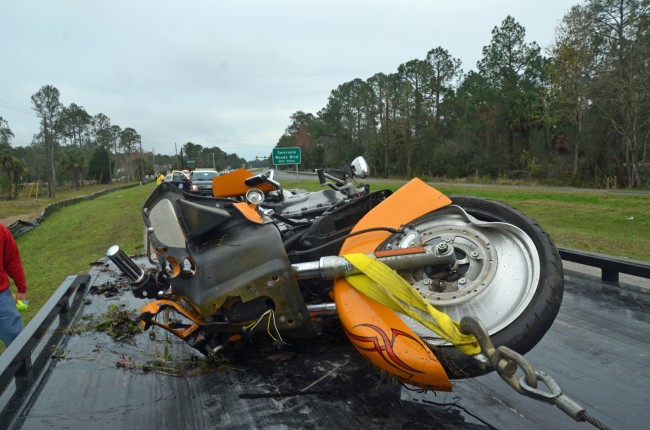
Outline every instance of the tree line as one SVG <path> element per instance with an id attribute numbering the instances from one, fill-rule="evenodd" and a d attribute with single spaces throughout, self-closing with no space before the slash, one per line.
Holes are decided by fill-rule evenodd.
<path id="1" fill-rule="evenodd" d="M 647 151 L 650 134 L 650 17 L 648 0 L 589 0 L 571 8 L 556 29 L 554 41 L 544 54 L 536 42 L 525 42 L 525 29 L 510 15 L 492 30 L 490 43 L 484 47 L 476 71 L 463 72 L 461 62 L 442 47 L 431 48 L 424 59 L 413 59 L 402 64 L 391 74 L 378 73 L 365 80 L 358 78 L 340 85 L 330 93 L 326 106 L 315 114 L 298 111 L 291 116 L 291 122 L 277 143 L 276 147 L 301 147 L 303 168 L 343 165 L 359 154 L 365 156 L 376 175 L 469 178 L 521 178 L 581 186 L 646 186 L 650 170 Z"/>
<path id="2" fill-rule="evenodd" d="M 132 127 L 123 128 L 111 122 L 110 118 L 102 113 L 91 115 L 83 107 L 73 103 L 67 106 L 60 102 L 60 91 L 52 85 L 45 85 L 31 97 L 32 106 L 40 121 L 40 127 L 30 146 L 13 148 L 10 143 L 14 135 L 7 121 L 0 116 L 0 171 L 5 173 L 4 182 L 8 185 L 10 197 L 14 198 L 18 195 L 19 183 L 38 182 L 46 185 L 49 198 L 55 196 L 58 182 L 69 182 L 78 188 L 85 179 L 102 183 L 110 183 L 117 179 L 129 181 L 143 181 L 146 175 L 153 175 L 156 169 L 165 170 L 215 166 L 221 169 L 240 166 L 245 162 L 235 154 L 226 154 L 218 148 L 204 148 L 189 141 L 181 147 L 180 154 L 169 155 L 157 154 L 143 149 L 141 135 Z"/>
<path id="3" fill-rule="evenodd" d="M 217 170 L 235 169 L 246 164 L 246 160 L 240 157 L 235 153 L 229 154 L 216 147 L 204 147 L 201 145 L 190 142 L 186 142 L 181 149 L 180 158 L 180 164 L 190 169 L 197 168 L 213 168 Z"/>
<path id="4" fill-rule="evenodd" d="M 297 111 L 275 146 L 302 148 L 302 169 L 343 165 L 359 154 L 366 157 L 375 176 L 535 179 L 564 185 L 641 187 L 649 184 L 648 142 L 650 138 L 650 0 L 588 0 L 569 9 L 556 29 L 555 40 L 545 53 L 535 42 L 526 43 L 524 28 L 510 15 L 493 31 L 490 43 L 484 47 L 475 70 L 464 73 L 461 62 L 441 46 L 431 49 L 424 59 L 414 59 L 399 65 L 393 74 L 378 73 L 365 80 L 358 78 L 332 89 L 325 106 L 315 114 Z M 170 169 L 199 167 L 232 168 L 246 163 L 236 155 L 188 142 L 175 155 L 159 155 L 142 149 L 142 136 L 133 128 L 114 125 L 106 114 L 91 115 L 80 105 L 63 106 L 58 89 L 47 84 L 31 97 L 33 108 L 40 120 L 40 128 L 29 147 L 12 148 L 10 125 L 0 116 L 0 169 L 17 194 L 18 181 L 41 181 L 47 184 L 48 195 L 55 196 L 57 181 L 68 181 L 78 186 L 83 179 L 109 183 L 117 177 L 135 181 L 163 166 Z"/>
<path id="5" fill-rule="evenodd" d="M 142 179 L 151 169 L 151 162 L 143 151 L 141 137 L 136 130 L 130 127 L 123 128 L 117 125 L 112 125 L 109 117 L 102 113 L 92 116 L 82 107 L 72 102 L 68 107 L 61 103 L 59 89 L 50 85 L 45 85 L 31 97 L 32 107 L 40 121 L 39 130 L 28 147 L 11 148 L 11 140 L 13 134 L 7 121 L 0 117 L 0 167 L 11 179 L 10 192 L 11 197 L 17 197 L 19 182 L 40 182 L 47 186 L 48 197 L 55 197 L 58 182 L 68 181 L 78 188 L 83 180 L 91 179 L 103 183 L 110 183 L 116 175 L 123 176 L 129 180 Z"/>

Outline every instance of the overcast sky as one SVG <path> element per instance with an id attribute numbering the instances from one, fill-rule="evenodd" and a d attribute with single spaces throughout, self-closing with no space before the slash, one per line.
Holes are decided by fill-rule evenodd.
<path id="1" fill-rule="evenodd" d="M 484 46 L 491 42 L 491 33 L 509 14 L 526 29 L 526 43 L 534 41 L 545 49 L 554 39 L 556 25 L 577 0 L 404 0 L 229 0 L 0 0 L 0 113 L 14 133 L 13 146 L 29 146 L 40 125 L 29 98 L 44 85 L 54 85 L 61 93 L 60 101 L 66 106 L 72 103 L 83 106 L 90 115 L 104 114 L 122 128 L 133 127 L 141 136 L 144 149 L 171 155 L 187 141 L 207 147 L 217 146 L 227 153 L 236 153 L 247 160 L 269 154 L 290 122 L 290 115 L 299 110 L 315 114 L 326 105 L 331 89 L 356 78 L 366 79 L 377 73 L 395 73 L 399 65 L 414 59 L 425 59 L 427 51 L 440 46 L 462 61 L 463 71 L 475 70 Z"/>

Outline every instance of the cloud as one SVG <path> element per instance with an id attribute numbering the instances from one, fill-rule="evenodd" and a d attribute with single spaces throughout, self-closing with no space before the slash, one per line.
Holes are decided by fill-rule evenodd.
<path id="1" fill-rule="evenodd" d="M 430 49 L 441 46 L 463 62 L 463 70 L 475 69 L 483 47 L 491 42 L 491 30 L 511 14 L 527 31 L 527 42 L 536 41 L 543 47 L 552 41 L 554 28 L 574 1 L 548 0 L 541 8 L 537 2 L 508 0 L 449 2 L 414 0 L 383 2 L 367 0 L 312 0 L 308 2 L 284 0 L 245 0 L 236 2 L 151 0 L 57 0 L 3 1 L 0 12 L 4 18 L 0 38 L 7 40 L 0 94 L 0 113 L 15 133 L 14 146 L 27 145 L 38 130 L 38 120 L 31 111 L 30 97 L 44 85 L 53 85 L 60 90 L 62 103 L 83 105 L 90 114 L 104 113 L 115 124 L 136 129 L 142 136 L 143 146 L 164 154 L 173 154 L 176 146 L 188 141 L 208 147 L 216 145 L 228 153 L 235 152 L 247 159 L 269 153 L 290 122 L 290 115 L 298 110 L 315 113 L 326 105 L 329 94 L 336 87 L 355 78 L 366 79 L 377 73 L 394 73 L 400 64 L 416 58 L 423 60 Z"/>

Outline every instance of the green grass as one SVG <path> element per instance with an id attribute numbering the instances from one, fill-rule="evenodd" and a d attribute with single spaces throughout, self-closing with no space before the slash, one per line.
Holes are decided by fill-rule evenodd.
<path id="1" fill-rule="evenodd" d="M 24 322 L 30 320 L 67 276 L 86 272 L 91 264 L 105 255 L 107 249 L 114 244 L 119 244 L 127 254 L 140 253 L 143 249 L 144 237 L 141 210 L 143 202 L 155 186 L 150 184 L 116 191 L 63 208 L 49 216 L 35 229 L 19 237 L 17 241 L 27 278 L 29 309 L 23 316 Z"/>
<path id="2" fill-rule="evenodd" d="M 499 189 L 445 189 L 441 191 L 450 194 L 470 194 L 502 201 L 519 209 L 537 221 L 551 236 L 558 247 L 570 248 L 645 261 L 650 261 L 650 247 L 648 246 L 650 233 L 650 196 L 606 193 L 585 193 L 561 191 L 506 191 Z"/>
<path id="3" fill-rule="evenodd" d="M 14 200 L 4 200 L 0 206 L 0 219 L 4 219 L 9 217 L 22 215 L 23 216 L 30 214 L 35 217 L 39 215 L 48 205 L 80 196 L 91 195 L 100 191 L 113 188 L 118 188 L 124 184 L 118 184 L 116 185 L 87 185 L 82 187 L 78 190 L 72 187 L 68 187 L 64 189 L 57 189 L 56 197 L 53 199 L 48 198 L 47 195 L 36 197 L 27 197 L 27 193 Z"/>

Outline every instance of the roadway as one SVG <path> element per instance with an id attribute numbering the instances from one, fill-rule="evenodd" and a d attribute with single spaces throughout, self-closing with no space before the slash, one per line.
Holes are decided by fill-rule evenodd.
<path id="1" fill-rule="evenodd" d="M 320 339 L 291 345 L 280 351 L 272 350 L 264 339 L 244 347 L 228 361 L 207 366 L 196 360 L 193 351 L 185 344 L 158 332 L 153 340 L 148 333 L 136 335 L 132 342 L 116 342 L 104 333 L 85 330 L 66 336 L 64 343 L 52 353 L 52 360 L 44 376 L 34 382 L 32 390 L 22 403 L 12 406 L 13 421 L 3 423 L 7 429 L 88 429 L 143 428 L 232 429 L 431 428 L 451 430 L 516 429 L 589 429 L 590 424 L 575 422 L 556 407 L 520 396 L 495 374 L 454 382 L 453 393 L 419 393 L 387 380 L 362 359 L 349 344 L 336 324 L 328 324 Z M 547 335 L 526 357 L 534 367 L 551 375 L 566 394 L 585 408 L 589 414 L 613 429 L 643 429 L 650 420 L 650 371 L 648 367 L 650 352 L 650 295 L 646 289 L 602 283 L 598 278 L 567 270 L 565 295 L 559 315 Z M 111 303 L 127 309 L 137 309 L 143 302 L 132 298 L 126 291 L 114 295 L 90 294 L 82 312 L 86 317 L 103 313 Z M 92 271 L 94 287 L 120 286 L 113 271 L 104 268 Z M 75 324 L 82 328 L 88 320 L 80 317 Z"/>

